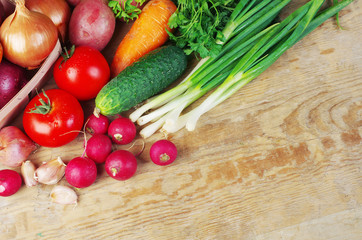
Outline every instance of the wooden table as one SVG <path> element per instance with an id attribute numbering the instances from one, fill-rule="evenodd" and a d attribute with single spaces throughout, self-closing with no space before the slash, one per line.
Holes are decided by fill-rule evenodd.
<path id="1" fill-rule="evenodd" d="M 134 177 L 122 183 L 108 177 L 101 164 L 98 178 L 92 186 L 77 191 L 79 201 L 77 206 L 66 206 L 50 203 L 49 194 L 52 187 L 41 185 L 31 188 L 22 187 L 20 191 L 11 197 L 0 199 L 0 239 L 73 239 L 77 240 L 86 239 L 162 239 L 305 239 L 352 240 L 362 239 L 362 116 L 362 1 L 356 1 L 341 12 L 341 23 L 345 30 L 339 30 L 334 19 L 330 19 L 284 54 L 276 63 L 258 78 L 201 118 L 195 131 L 189 132 L 185 129 L 168 136 L 179 148 L 179 156 L 171 166 L 161 167 L 153 164 L 147 155 L 151 143 L 164 137 L 160 132 L 145 141 L 145 150 L 138 158 L 138 169 Z M 61 148 L 41 148 L 28 158 L 39 164 L 61 155 L 65 162 L 83 153 L 83 134 L 74 141 Z M 93 101 L 83 103 L 86 114 L 90 114 L 94 106 Z M 109 47 L 103 52 L 110 58 L 113 48 Z M 295 7 L 304 1 L 293 1 L 289 8 Z M 50 80 L 46 88 L 55 88 L 54 80 Z M 21 127 L 21 114 L 13 123 Z M 137 141 L 132 150 L 136 149 L 141 141 Z M 60 184 L 67 184 L 64 178 Z"/>

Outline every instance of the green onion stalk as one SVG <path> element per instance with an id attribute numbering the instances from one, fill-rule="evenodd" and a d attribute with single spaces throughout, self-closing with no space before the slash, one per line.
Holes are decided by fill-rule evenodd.
<path id="1" fill-rule="evenodd" d="M 223 47 L 217 56 L 204 58 L 179 85 L 155 97 L 133 112 L 129 117 L 140 125 L 153 122 L 141 130 L 140 134 L 145 138 L 150 136 L 159 129 L 170 133 L 175 132 L 185 127 L 190 131 L 194 130 L 198 121 L 201 116 L 228 98 L 245 85 L 256 78 L 274 63 L 280 56 L 297 42 L 312 31 L 326 20 L 336 14 L 354 0 L 344 0 L 320 12 L 324 0 L 312 0 L 296 10 L 279 23 L 270 25 L 273 20 L 278 14 L 290 1 L 283 0 L 279 1 L 255 1 L 242 1 L 236 6 L 224 31 L 225 41 L 220 43 Z M 213 89 L 215 89 L 201 104 L 185 114 L 181 115 L 186 107 Z M 148 114 L 142 115 L 151 109 L 155 109 Z"/>

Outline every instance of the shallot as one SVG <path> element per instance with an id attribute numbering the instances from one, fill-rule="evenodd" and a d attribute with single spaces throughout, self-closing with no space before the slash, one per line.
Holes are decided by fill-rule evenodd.
<path id="1" fill-rule="evenodd" d="M 6 166 L 11 167 L 17 167 L 21 165 L 28 157 L 31 153 L 37 149 L 37 145 L 27 136 L 18 128 L 14 126 L 7 126 L 0 130 L 0 163 Z"/>

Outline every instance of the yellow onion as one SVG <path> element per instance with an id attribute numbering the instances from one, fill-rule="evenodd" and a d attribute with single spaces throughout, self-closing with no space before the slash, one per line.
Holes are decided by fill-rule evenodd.
<path id="1" fill-rule="evenodd" d="M 41 13 L 31 11 L 25 7 L 25 0 L 15 0 L 16 5 L 14 13 L 7 17 L 0 27 L 0 40 L 3 47 L 3 51 L 4 57 L 13 63 L 28 69 L 33 69 L 39 67 L 41 64 L 48 56 L 54 48 L 58 39 L 58 32 L 56 26 L 49 17 Z"/>
<path id="2" fill-rule="evenodd" d="M 26 0 L 26 4 L 25 5 L 29 10 L 42 13 L 49 17 L 53 22 L 58 29 L 59 32 L 63 41 L 65 41 L 66 33 L 67 33 L 67 29 L 71 14 L 71 12 L 70 8 L 68 4 L 65 0 Z"/>

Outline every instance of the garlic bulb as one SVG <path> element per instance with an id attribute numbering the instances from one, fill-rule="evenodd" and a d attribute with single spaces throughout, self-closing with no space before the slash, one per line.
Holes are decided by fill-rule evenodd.
<path id="1" fill-rule="evenodd" d="M 21 171 L 25 184 L 27 187 L 31 187 L 37 185 L 38 183 L 34 177 L 34 175 L 36 168 L 34 164 L 29 160 L 24 161 L 21 166 Z"/>
<path id="2" fill-rule="evenodd" d="M 50 185 L 58 183 L 64 175 L 65 173 L 65 168 L 66 166 L 60 157 L 57 158 L 41 165 L 38 169 L 37 168 L 34 174 L 34 178 L 39 182 L 45 184 Z"/>
<path id="3" fill-rule="evenodd" d="M 60 204 L 65 204 L 63 205 L 72 204 L 77 204 L 77 201 L 78 197 L 74 190 L 66 186 L 56 185 L 52 190 L 50 194 L 52 201 L 53 202 Z"/>

